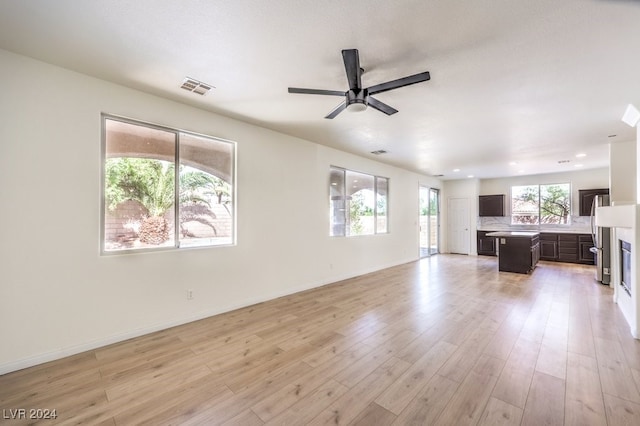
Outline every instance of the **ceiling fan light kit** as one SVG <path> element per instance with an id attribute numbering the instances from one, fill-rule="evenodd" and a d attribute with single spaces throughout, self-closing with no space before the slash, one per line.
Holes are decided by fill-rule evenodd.
<path id="1" fill-rule="evenodd" d="M 398 110 L 382 102 L 371 96 L 372 95 L 429 80 L 430 76 L 429 72 L 425 72 L 394 80 L 365 88 L 362 87 L 361 78 L 363 70 L 360 66 L 359 57 L 358 49 L 341 50 L 349 87 L 346 92 L 318 89 L 288 88 L 288 93 L 303 94 L 311 94 L 337 96 L 342 96 L 346 99 L 330 112 L 325 118 L 328 119 L 333 119 L 341 112 L 346 109 L 353 112 L 360 112 L 365 110 L 369 106 L 388 115 L 396 114 Z"/>

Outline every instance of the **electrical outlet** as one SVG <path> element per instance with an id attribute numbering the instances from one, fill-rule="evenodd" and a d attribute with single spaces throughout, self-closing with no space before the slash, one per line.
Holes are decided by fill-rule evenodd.
<path id="1" fill-rule="evenodd" d="M 191 289 L 187 290 L 187 298 L 188 300 L 192 300 L 193 298 L 193 291 L 194 290 Z"/>

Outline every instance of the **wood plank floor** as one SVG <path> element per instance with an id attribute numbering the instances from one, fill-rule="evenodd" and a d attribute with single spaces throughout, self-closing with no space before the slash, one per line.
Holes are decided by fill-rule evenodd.
<path id="1" fill-rule="evenodd" d="M 612 303 L 612 290 L 595 282 L 593 267 L 543 262 L 529 275 L 498 272 L 496 258 L 452 255 L 439 255 L 184 325 L 24 370 L 0 376 L 0 405 L 6 418 L 20 409 L 56 409 L 57 420 L 41 420 L 41 424 L 167 425 L 171 424 L 278 425 L 334 424 L 383 425 L 640 425 L 640 342 L 633 339 L 619 309 Z M 2 424 L 25 424 L 35 421 L 1 419 Z"/>

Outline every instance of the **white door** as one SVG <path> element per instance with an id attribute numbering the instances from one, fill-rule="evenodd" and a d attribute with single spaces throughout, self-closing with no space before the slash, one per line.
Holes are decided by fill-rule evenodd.
<path id="1" fill-rule="evenodd" d="M 468 198 L 450 198 L 448 201 L 448 219 L 449 224 L 448 228 L 449 253 L 469 254 L 469 248 L 470 250 L 469 231 L 470 224 L 469 217 L 469 202 Z"/>

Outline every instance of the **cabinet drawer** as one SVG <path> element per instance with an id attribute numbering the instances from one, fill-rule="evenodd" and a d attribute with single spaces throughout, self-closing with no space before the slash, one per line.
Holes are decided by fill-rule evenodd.
<path id="1" fill-rule="evenodd" d="M 565 247 L 560 246 L 558 249 L 558 251 L 560 255 L 565 254 L 577 254 L 578 252 L 578 248 L 577 246 Z"/>
<path id="2" fill-rule="evenodd" d="M 577 243 L 578 241 L 578 235 L 576 234 L 558 234 L 558 240 L 560 243 L 565 242 L 570 243 L 568 242 Z"/>
<path id="3" fill-rule="evenodd" d="M 558 258 L 559 261 L 570 262 L 574 263 L 578 261 L 578 253 L 559 253 Z"/>
<path id="4" fill-rule="evenodd" d="M 539 238 L 541 239 L 539 240 L 552 241 L 557 241 L 558 238 L 556 237 L 559 235 L 552 233 L 540 233 Z"/>

